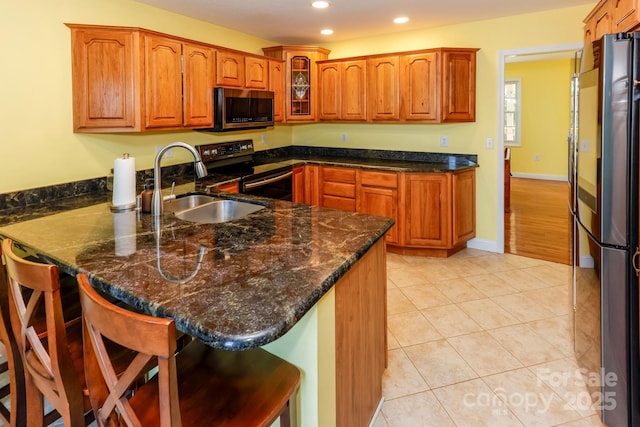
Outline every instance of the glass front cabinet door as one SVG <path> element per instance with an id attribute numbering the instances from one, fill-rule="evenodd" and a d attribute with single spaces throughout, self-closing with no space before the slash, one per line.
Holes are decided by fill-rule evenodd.
<path id="1" fill-rule="evenodd" d="M 330 51 L 326 49 L 317 47 L 305 47 L 276 46 L 263 49 L 264 55 L 285 60 L 286 94 L 285 101 L 286 122 L 312 122 L 317 120 L 318 80 L 316 62 L 327 59 Z"/>

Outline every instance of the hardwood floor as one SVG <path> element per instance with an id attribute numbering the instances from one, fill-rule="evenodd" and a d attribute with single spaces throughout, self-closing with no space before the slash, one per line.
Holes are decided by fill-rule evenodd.
<path id="1" fill-rule="evenodd" d="M 505 214 L 505 252 L 518 255 L 566 264 L 570 264 L 570 226 L 570 219 L 568 207 L 568 184 L 564 181 L 553 181 L 518 178 L 511 177 L 511 189 L 510 212 Z"/>

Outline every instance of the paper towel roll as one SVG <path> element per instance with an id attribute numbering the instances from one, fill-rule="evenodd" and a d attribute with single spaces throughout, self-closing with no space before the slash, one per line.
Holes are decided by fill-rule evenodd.
<path id="1" fill-rule="evenodd" d="M 112 213 L 113 217 L 115 245 L 115 256 L 127 256 L 136 252 L 136 227 L 137 215 L 134 210 L 127 210 L 129 211 L 116 212 Z"/>
<path id="2" fill-rule="evenodd" d="M 135 208 L 136 200 L 136 179 L 135 158 L 129 156 L 126 152 L 122 158 L 115 159 L 114 164 L 113 192 L 112 199 L 112 204 L 114 209 L 128 209 Z"/>

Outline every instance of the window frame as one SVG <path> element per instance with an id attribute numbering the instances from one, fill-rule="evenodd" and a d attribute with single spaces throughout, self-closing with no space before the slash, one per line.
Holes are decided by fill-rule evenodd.
<path id="1" fill-rule="evenodd" d="M 522 146 L 522 83 L 521 78 L 509 78 L 504 80 L 504 85 L 502 89 L 503 105 L 503 109 L 502 113 L 503 117 L 503 142 L 505 147 L 518 147 Z M 507 126 L 507 97 L 505 91 L 507 84 L 515 84 L 516 88 L 515 89 L 516 94 L 515 99 L 516 106 L 515 111 L 515 126 Z M 515 141 L 509 141 L 506 136 L 506 131 L 507 127 L 515 127 Z"/>

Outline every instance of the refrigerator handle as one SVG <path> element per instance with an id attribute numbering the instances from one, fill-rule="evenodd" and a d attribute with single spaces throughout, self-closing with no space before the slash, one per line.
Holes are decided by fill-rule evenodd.
<path id="1" fill-rule="evenodd" d="M 637 247 L 634 254 L 633 255 L 632 260 L 632 264 L 634 271 L 635 269 L 636 276 L 639 276 L 640 270 L 640 269 L 638 266 L 638 258 L 640 254 L 640 249 L 638 248 Z"/>

